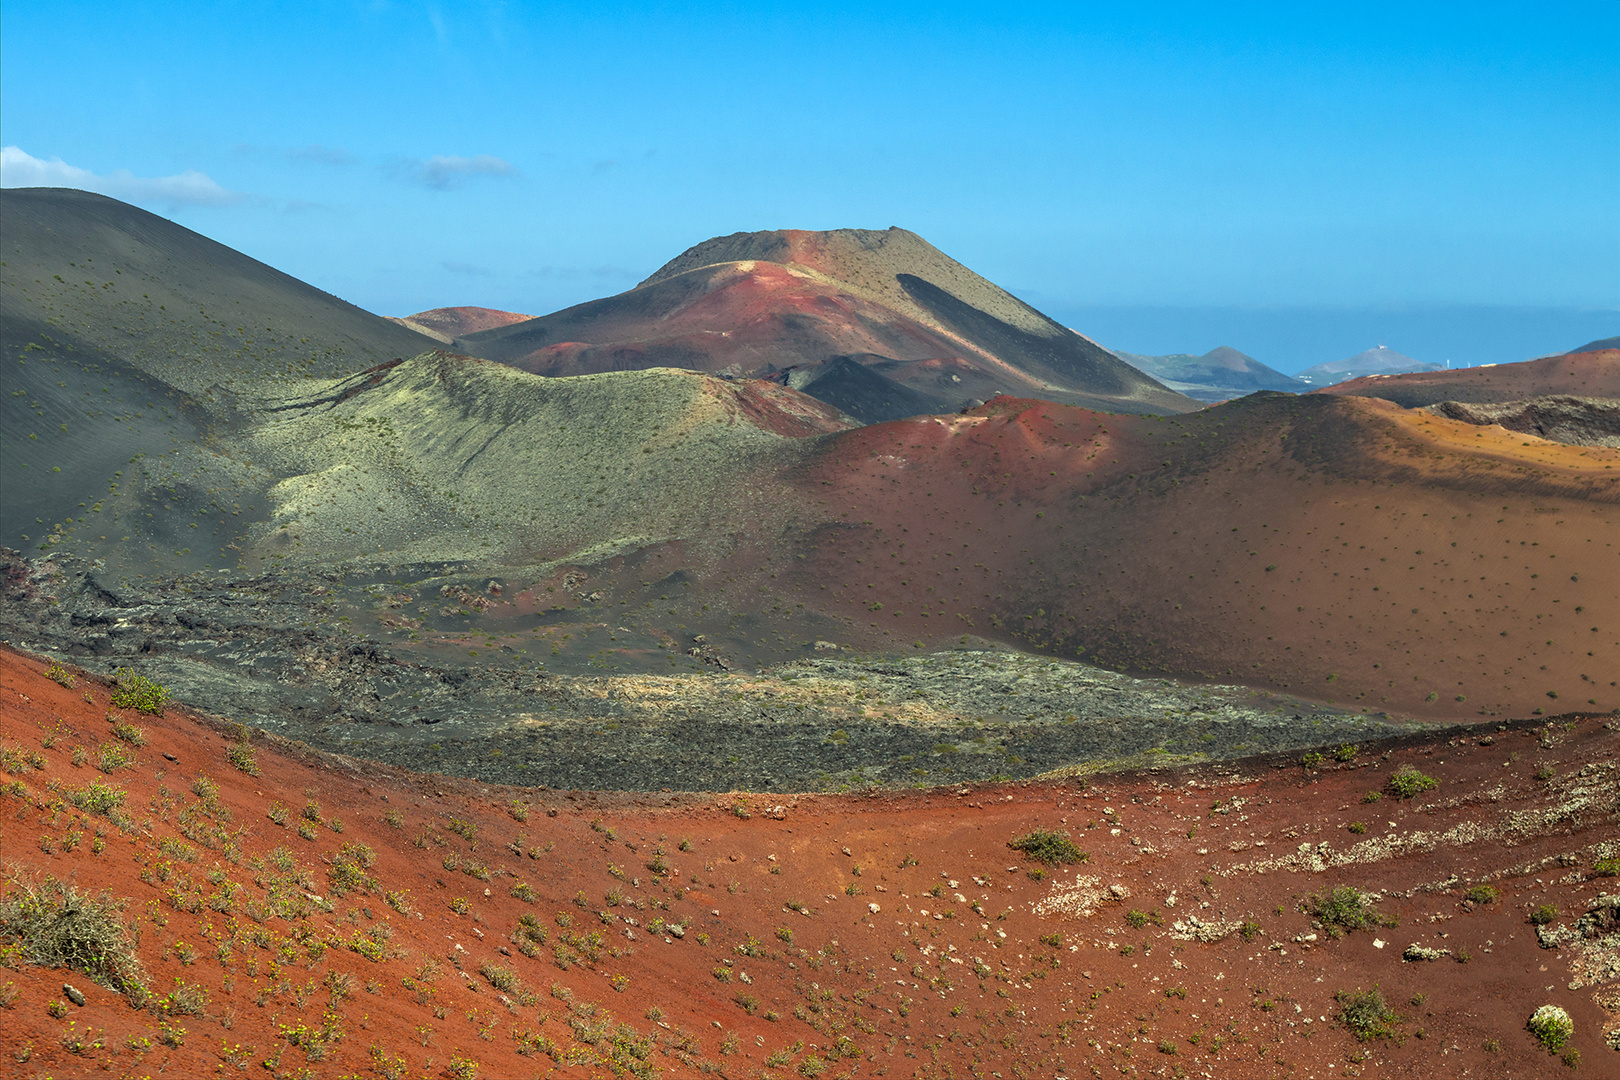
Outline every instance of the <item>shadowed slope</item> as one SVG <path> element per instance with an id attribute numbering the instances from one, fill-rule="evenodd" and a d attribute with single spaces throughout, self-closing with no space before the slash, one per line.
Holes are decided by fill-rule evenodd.
<path id="1" fill-rule="evenodd" d="M 932 411 L 953 411 L 967 400 L 1006 391 L 1125 411 L 1186 411 L 1192 404 L 963 267 L 907 231 L 739 233 L 698 244 L 628 292 L 522 323 L 458 337 L 458 348 L 544 375 L 574 374 L 665 365 L 759 377 L 852 356 L 925 398 Z M 918 362 L 935 367 L 910 370 Z"/>
<path id="2" fill-rule="evenodd" d="M 0 501 L 0 543 L 32 549 L 53 529 L 107 532 L 95 515 L 129 463 L 190 447 L 211 424 L 229 424 L 240 404 L 292 392 L 309 376 L 335 377 L 431 347 L 431 340 L 352 305 L 163 218 L 104 196 L 68 189 L 6 189 L 0 196 L 0 308 L 0 348 L 6 359 L 0 396 L 0 452 L 7 464 L 5 499 Z"/>
<path id="3" fill-rule="evenodd" d="M 902 421 L 845 433 L 827 442 L 804 487 L 837 520 L 823 527 L 800 583 L 807 595 L 834 604 L 876 641 L 943 640 L 969 631 L 1117 668 L 1246 681 L 1363 706 L 1437 716 L 1491 715 L 1592 698 L 1605 708 L 1619 704 L 1620 626 L 1595 598 L 1620 594 L 1620 453 L 1545 443 L 1360 398 L 1262 394 L 1186 417 L 1165 420 L 1111 416 L 1043 403 L 1002 399 L 965 416 Z"/>

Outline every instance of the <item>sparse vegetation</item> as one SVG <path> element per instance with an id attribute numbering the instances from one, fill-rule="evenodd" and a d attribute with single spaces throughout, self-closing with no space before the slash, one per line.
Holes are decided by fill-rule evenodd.
<path id="1" fill-rule="evenodd" d="M 42 883 L 14 876 L 0 902 L 0 934 L 31 962 L 44 966 L 66 968 L 81 972 L 101 985 L 135 996 L 144 995 L 143 973 L 122 918 L 122 904 L 105 895 L 97 897 L 48 876 Z"/>
<path id="2" fill-rule="evenodd" d="M 1009 842 L 1007 847 L 1024 852 L 1028 857 L 1048 865 L 1089 862 L 1089 853 L 1079 850 L 1065 832 L 1037 829 Z"/>
<path id="3" fill-rule="evenodd" d="M 244 739 L 230 743 L 226 749 L 227 762 L 240 771 L 251 776 L 259 776 L 259 771 L 254 752 L 249 742 Z"/>
<path id="4" fill-rule="evenodd" d="M 1499 890 L 1489 885 L 1478 885 L 1470 888 L 1464 893 L 1464 900 L 1474 904 L 1487 904 L 1494 903 L 1500 896 Z"/>
<path id="5" fill-rule="evenodd" d="M 1338 886 L 1328 892 L 1311 896 L 1304 903 L 1303 910 L 1321 922 L 1330 932 L 1351 931 L 1377 926 L 1394 926 L 1396 921 L 1379 913 L 1367 895 L 1350 886 Z"/>
<path id="6" fill-rule="evenodd" d="M 115 685 L 111 695 L 111 704 L 117 708 L 133 708 L 140 712 L 160 716 L 170 695 L 167 689 L 128 668 L 119 668 L 115 676 Z"/>
<path id="7" fill-rule="evenodd" d="M 1386 784 L 1386 789 L 1390 795 L 1402 799 L 1410 799 L 1426 791 L 1432 790 L 1438 787 L 1438 781 L 1420 771 L 1414 766 L 1408 763 L 1401 766 L 1392 774 Z"/>
<path id="8" fill-rule="evenodd" d="M 1562 1049 L 1574 1033 L 1574 1022 L 1566 1011 L 1557 1006 L 1547 1004 L 1538 1007 L 1528 1020 L 1527 1025 L 1532 1034 L 1541 1045 L 1551 1052 L 1556 1052 Z"/>
<path id="9" fill-rule="evenodd" d="M 1397 1026 L 1401 1019 L 1386 1002 L 1378 987 L 1374 985 L 1372 989 L 1358 992 L 1340 991 L 1335 994 L 1335 999 L 1340 1006 L 1339 1021 L 1360 1041 L 1365 1042 L 1377 1038 L 1394 1038 L 1398 1033 Z"/>

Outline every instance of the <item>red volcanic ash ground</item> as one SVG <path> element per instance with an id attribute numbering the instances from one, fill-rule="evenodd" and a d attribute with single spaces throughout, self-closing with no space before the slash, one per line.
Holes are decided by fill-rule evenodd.
<path id="1" fill-rule="evenodd" d="M 1289 761 L 1238 761 L 1185 770 L 861 796 L 595 794 L 494 787 L 337 757 L 170 705 L 159 716 L 112 705 L 107 685 L 8 650 L 0 653 L 7 918 L 21 890 L 70 883 L 80 913 L 114 904 L 134 944 L 124 995 L 73 970 L 31 964 L 8 932 L 0 938 L 0 1049 L 11 1075 L 504 1077 L 665 1076 L 1614 1076 L 1620 1004 L 1620 850 L 1620 720 L 1579 714 Z M 1561 1064 L 1525 1028 L 1542 1004 L 1565 1008 L 1576 1027 Z M 1085 860 L 1043 865 L 1008 843 L 1040 829 L 1067 835 Z M 1361 1040 L 1345 1023 L 1346 1004 L 1375 988 L 1390 1014 Z M 1310 911 L 1337 889 L 1351 929 Z M 1402 799 L 1393 784 L 1412 766 L 1435 783 Z"/>
<path id="2" fill-rule="evenodd" d="M 1262 394 L 1182 417 L 1119 416 L 1006 396 L 959 416 L 917 418 L 862 428 L 828 438 L 799 488 L 826 516 L 792 582 L 806 604 L 843 615 L 866 645 L 930 644 L 971 632 L 1120 670 L 1247 683 L 1392 714 L 1459 720 L 1620 707 L 1620 607 L 1620 450 L 1564 445 L 1364 398 Z"/>

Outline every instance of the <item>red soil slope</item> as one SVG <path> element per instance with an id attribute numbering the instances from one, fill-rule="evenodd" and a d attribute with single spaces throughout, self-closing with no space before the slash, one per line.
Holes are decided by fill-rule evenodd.
<path id="1" fill-rule="evenodd" d="M 1620 558 L 1620 451 L 1568 446 L 1355 397 L 1259 395 L 1182 418 L 1126 417 L 1004 397 L 967 415 L 899 421 L 835 435 L 798 483 L 829 519 L 801 549 L 809 556 L 792 579 L 806 604 L 848 617 L 867 643 L 938 642 L 971 632 L 1124 670 L 1237 681 L 1384 711 L 1450 720 L 1620 705 Z"/>
<path id="2" fill-rule="evenodd" d="M 1306 768 L 1283 762 L 873 796 L 608 796 L 487 786 L 325 755 L 170 706 L 160 717 L 110 707 L 108 689 L 80 673 L 71 689 L 47 679 L 43 662 L 0 651 L 0 737 L 9 893 L 54 879 L 122 907 L 146 992 L 130 999 L 73 971 L 35 966 L 8 947 L 0 977 L 0 1050 L 12 1075 L 443 1077 L 1121 1075 L 1277 1076 L 1614 1075 L 1603 1031 L 1620 1027 L 1616 927 L 1604 923 L 1620 816 L 1620 732 L 1611 716 L 1400 745 Z M 1389 1037 L 1360 1042 L 1342 1024 L 1339 996 L 1377 987 L 1397 1015 Z M 1301 909 L 1338 886 L 1373 898 L 1377 922 L 1342 936 Z M 1541 1004 L 1562 1006 L 1576 1022 L 1568 1069 L 1525 1032 L 1525 1018 Z M 1007 844 L 1037 828 L 1067 833 L 1089 861 L 1044 867 Z M 1414 799 L 1368 799 L 1411 763 L 1439 784 Z M 75 805 L 94 785 L 123 799 L 109 814 Z M 1543 904 L 1554 910 L 1543 949 L 1525 915 Z M 1436 960 L 1402 960 L 1408 944 L 1435 950 Z"/>
<path id="3" fill-rule="evenodd" d="M 1565 354 L 1525 362 L 1463 369 L 1384 376 L 1368 376 L 1312 391 L 1317 394 L 1377 397 L 1411 408 L 1449 400 L 1473 403 L 1509 401 L 1548 395 L 1568 395 L 1588 397 L 1620 397 L 1620 350 L 1610 349 L 1592 352 Z"/>

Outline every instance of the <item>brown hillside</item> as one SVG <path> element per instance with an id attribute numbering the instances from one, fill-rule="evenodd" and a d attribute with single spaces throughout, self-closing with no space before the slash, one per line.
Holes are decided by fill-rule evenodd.
<path id="1" fill-rule="evenodd" d="M 1609 349 L 1601 351 L 1558 355 L 1519 363 L 1383 376 L 1366 376 L 1311 392 L 1317 394 L 1384 398 L 1410 409 L 1449 400 L 1470 403 L 1504 402 L 1543 396 L 1620 397 L 1620 350 Z"/>
<path id="2" fill-rule="evenodd" d="M 433 308 L 393 320 L 414 329 L 442 337 L 448 343 L 460 336 L 509 325 L 534 318 L 530 315 L 474 306 Z"/>
<path id="3" fill-rule="evenodd" d="M 938 642 L 972 632 L 1125 670 L 1245 682 L 1381 711 L 1457 719 L 1619 705 L 1620 633 L 1609 598 L 1620 596 L 1620 451 L 1566 446 L 1370 400 L 1332 396 L 1259 395 L 1187 417 L 1163 419 L 1112 416 L 1037 402 L 1000 399 L 965 416 L 923 418 L 851 431 L 831 438 L 801 483 L 830 519 L 806 546 L 812 557 L 795 579 L 807 602 L 843 613 L 873 643 Z"/>
<path id="4" fill-rule="evenodd" d="M 1084 1075 L 1144 1070 L 1227 1076 L 1611 1075 L 1620 1037 L 1615 897 L 1620 747 L 1614 718 L 1582 716 L 1326 755 L 1302 769 L 1295 759 L 871 796 L 603 795 L 491 786 L 336 757 L 169 705 L 160 716 L 113 706 L 106 684 L 4 649 L 0 654 L 0 728 L 7 835 L 0 1043 L 13 1076 L 216 1075 L 431 1077 Z M 99 924 L 131 931 L 99 979 L 38 957 L 19 933 L 29 891 L 45 901 L 33 909 L 70 941 Z M 1566 1009 L 1576 1028 L 1560 1064 L 1524 1029 L 1527 1016 L 1545 1003 Z M 1382 1037 L 1348 1027 L 1346 1004 L 1376 987 L 1392 1012 Z M 1044 863 L 1009 843 L 1042 830 L 1068 837 L 1085 861 Z M 1401 799 L 1398 776 L 1415 764 L 1436 786 Z M 74 914 L 64 918 L 56 883 L 70 883 Z"/>

